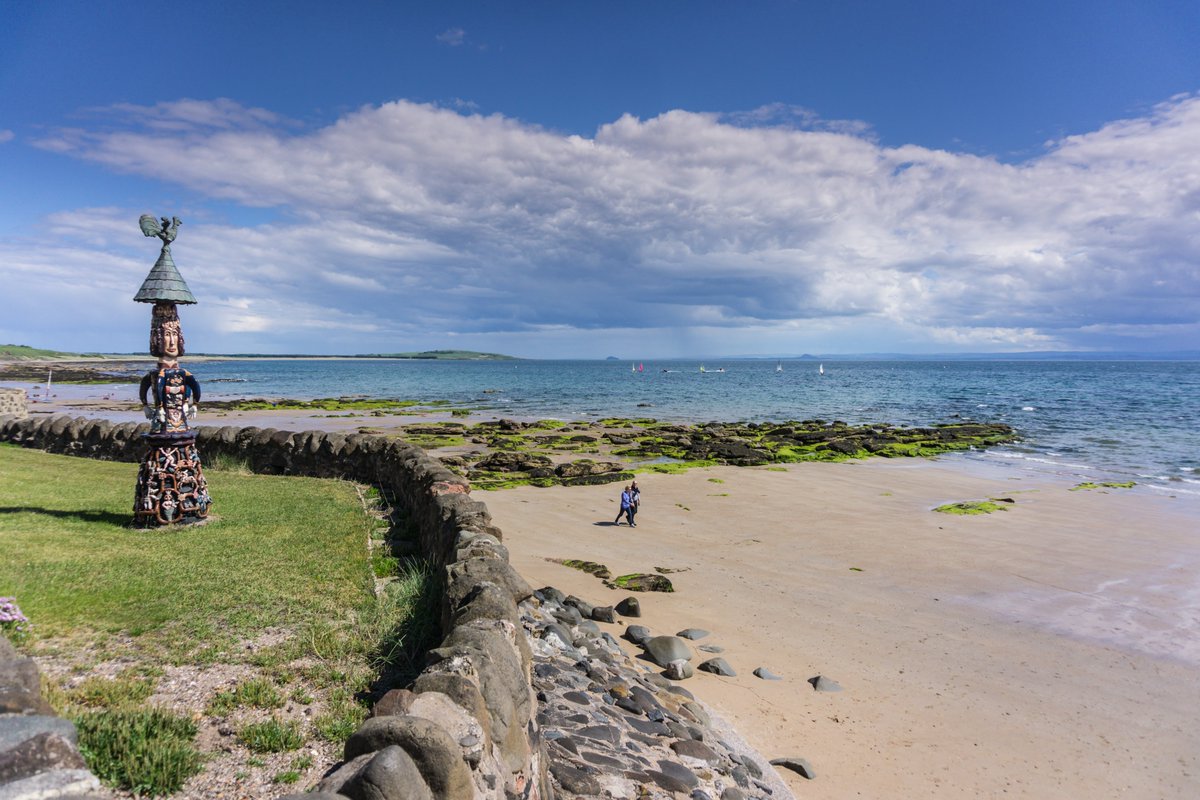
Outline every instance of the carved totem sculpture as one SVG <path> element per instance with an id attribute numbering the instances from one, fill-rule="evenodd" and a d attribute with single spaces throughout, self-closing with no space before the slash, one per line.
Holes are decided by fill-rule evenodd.
<path id="1" fill-rule="evenodd" d="M 150 433 L 143 435 L 148 447 L 142 459 L 135 492 L 134 525 L 146 527 L 193 523 L 206 519 L 212 503 L 202 471 L 195 433 L 189 426 L 189 420 L 194 419 L 200 396 L 199 384 L 191 373 L 178 365 L 178 358 L 186 352 L 176 304 L 196 304 L 195 299 L 175 266 L 170 248 L 182 222 L 177 218 L 159 220 L 144 214 L 139 221 L 143 234 L 160 238 L 163 244 L 159 258 L 133 300 L 153 304 L 149 352 L 158 358 L 157 367 L 142 378 L 139 395 L 151 427 Z"/>

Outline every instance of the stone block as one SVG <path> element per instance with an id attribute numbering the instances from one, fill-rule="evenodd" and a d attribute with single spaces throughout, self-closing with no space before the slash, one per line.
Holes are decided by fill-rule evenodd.
<path id="1" fill-rule="evenodd" d="M 402 748 L 392 745 L 376 753 L 364 767 L 345 783 L 339 793 L 354 800 L 432 800 L 436 796 L 424 782 L 415 762 Z"/>
<path id="2" fill-rule="evenodd" d="M 397 746 L 412 760 L 428 788 L 440 800 L 470 800 L 473 795 L 471 773 L 463 757 L 462 749 L 446 730 L 431 720 L 414 716 L 391 716 L 369 718 L 345 743 L 345 758 L 350 759 L 367 752 L 381 751 Z M 350 783 L 342 792 L 349 794 Z M 427 700 L 426 708 L 432 707 Z"/>
<path id="3" fill-rule="evenodd" d="M 73 744 L 77 742 L 77 732 L 73 723 L 68 720 L 55 716 L 44 714 L 16 714 L 0 715 L 0 750 L 6 750 L 41 734 L 52 734 L 63 738 Z"/>
<path id="4" fill-rule="evenodd" d="M 16 713 L 21 714 L 39 714 L 52 715 L 53 711 L 40 694 L 40 681 L 38 669 L 34 661 L 28 657 L 0 662 L 0 714 Z"/>
<path id="5" fill-rule="evenodd" d="M 11 782 L 0 786 L 0 800 L 46 800 L 86 796 L 100 790 L 99 780 L 87 770 L 75 769 L 49 771 Z"/>
<path id="6" fill-rule="evenodd" d="M 0 786 L 41 773 L 53 770 L 86 770 L 86 764 L 72 742 L 56 733 L 43 732 L 23 742 L 15 747 L 0 752 Z M 0 788 L 0 796 L 4 790 Z"/>

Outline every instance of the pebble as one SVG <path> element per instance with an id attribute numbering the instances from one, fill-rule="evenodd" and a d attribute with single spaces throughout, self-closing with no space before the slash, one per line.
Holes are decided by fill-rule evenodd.
<path id="1" fill-rule="evenodd" d="M 842 691 L 842 687 L 835 681 L 818 674 L 812 678 L 808 679 L 808 683 L 810 683 L 816 691 L 825 692 L 838 692 Z"/>
<path id="2" fill-rule="evenodd" d="M 670 792 L 695 800 L 791 800 L 785 785 L 753 782 L 745 764 L 758 754 L 733 749 L 711 726 L 709 714 L 693 695 L 625 654 L 611 636 L 597 633 L 581 619 L 573 624 L 568 609 L 587 608 L 586 601 L 571 597 L 573 607 L 564 605 L 565 595 L 548 586 L 520 605 L 520 618 L 533 654 L 532 683 L 539 698 L 537 721 L 547 752 L 551 781 L 558 796 L 576 795 L 585 798 L 666 798 Z M 694 674 L 687 637 L 653 636 L 645 626 L 629 625 L 624 636 L 657 652 L 669 676 L 689 677 Z M 562 647 L 564 637 L 575 645 L 569 649 Z"/>
<path id="3" fill-rule="evenodd" d="M 764 667 L 754 669 L 753 674 L 758 677 L 765 680 L 782 680 L 782 678 Z"/>
<path id="4" fill-rule="evenodd" d="M 806 759 L 797 757 L 785 757 L 783 758 L 772 759 L 769 763 L 776 766 L 781 766 L 796 772 L 807 779 L 811 779 L 815 778 L 815 773 L 811 765 Z"/>
<path id="5" fill-rule="evenodd" d="M 692 640 L 696 640 L 704 638 L 710 635 L 710 632 L 706 630 L 697 628 L 687 628 L 675 634 L 680 637 Z"/>

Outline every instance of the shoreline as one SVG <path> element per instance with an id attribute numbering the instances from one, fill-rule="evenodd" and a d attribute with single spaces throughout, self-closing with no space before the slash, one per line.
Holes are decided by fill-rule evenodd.
<path id="1" fill-rule="evenodd" d="M 886 796 L 1122 796 L 1191 797 L 1200 791 L 1200 735 L 1189 715 L 1200 685 L 1200 555 L 1194 541 L 1200 499 L 1158 494 L 1143 488 L 1072 492 L 1067 478 L 953 454 L 932 459 L 884 459 L 762 467 L 709 467 L 671 476 L 642 474 L 643 510 L 637 530 L 611 525 L 616 485 L 477 491 L 505 536 L 514 567 L 534 586 L 551 585 L 597 603 L 617 602 L 627 593 L 612 592 L 591 576 L 545 559 L 586 559 L 607 564 L 615 574 L 672 569 L 675 594 L 640 593 L 644 618 L 603 626 L 618 638 L 627 624 L 646 624 L 656 635 L 701 626 L 739 674 L 727 679 L 700 672 L 682 684 L 725 718 L 764 757 L 798 756 L 810 760 L 819 776 L 813 782 L 785 772 L 787 785 L 807 797 Z M 203 413 L 199 423 L 338 430 L 405 424 L 439 415 L 340 418 L 299 411 L 254 411 L 219 417 Z M 939 504 L 1000 496 L 1015 499 L 1009 509 L 981 517 L 954 517 L 931 512 Z M 816 693 L 806 681 L 819 674 L 840 682 L 844 692 Z M 35 411 L 78 413 L 80 408 L 66 401 L 36 405 Z M 781 682 L 760 680 L 750 673 L 761 665 L 784 677 Z M 114 418 L 101 401 L 88 406 L 90 415 Z"/>

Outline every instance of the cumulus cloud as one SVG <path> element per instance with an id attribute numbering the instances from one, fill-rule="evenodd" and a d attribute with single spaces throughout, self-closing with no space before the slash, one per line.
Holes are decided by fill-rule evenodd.
<path id="1" fill-rule="evenodd" d="M 182 234 L 209 298 L 272 298 L 252 311 L 296 332 L 325 320 L 343 351 L 357 333 L 396 342 L 420 335 L 523 336 L 530 354 L 546 354 L 549 340 L 586 342 L 588 331 L 755 331 L 774 348 L 843 350 L 865 330 L 877 332 L 877 349 L 1031 349 L 1147 345 L 1138 331 L 1154 325 L 1163 346 L 1184 346 L 1170 333 L 1196 324 L 1200 297 L 1200 97 L 1174 97 L 1140 116 L 1048 143 L 1043 154 L 1019 164 L 916 146 L 884 147 L 861 122 L 823 122 L 808 110 L 776 106 L 742 116 L 672 111 L 645 121 L 628 115 L 603 126 L 591 138 L 557 133 L 512 119 L 402 101 L 352 111 L 326 127 L 300 131 L 272 113 L 223 100 L 119 107 L 120 121 L 104 128 L 61 130 L 40 140 L 40 146 L 125 172 L 175 182 L 217 200 L 279 209 L 286 222 L 248 227 L 201 225 Z M 113 239 L 104 214 L 90 228 L 62 228 L 62 238 L 112 253 Z M 228 333 L 274 330 L 230 311 L 211 324 Z M 713 347 L 736 340 L 713 333 Z M 22 269 L 10 258 L 0 272 Z"/>

